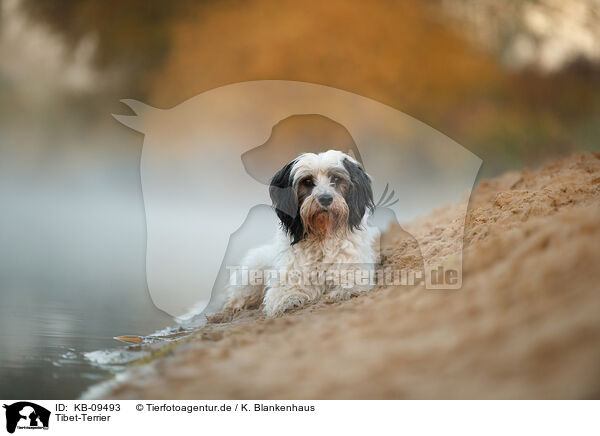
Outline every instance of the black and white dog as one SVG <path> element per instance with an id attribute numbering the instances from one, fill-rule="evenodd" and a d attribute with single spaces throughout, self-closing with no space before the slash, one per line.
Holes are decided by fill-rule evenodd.
<path id="1" fill-rule="evenodd" d="M 286 165 L 271 180 L 270 195 L 277 214 L 281 222 L 281 229 L 272 243 L 249 251 L 242 262 L 242 266 L 250 271 L 250 277 L 262 277 L 262 281 L 239 284 L 231 282 L 228 287 L 224 310 L 233 312 L 262 305 L 267 316 L 275 317 L 294 307 L 300 307 L 315 301 L 322 297 L 330 301 L 346 300 L 359 292 L 369 290 L 372 286 L 364 273 L 373 270 L 377 255 L 375 243 L 379 235 L 377 228 L 367 226 L 367 219 L 374 206 L 370 175 L 365 172 L 361 164 L 352 157 L 339 151 L 330 150 L 319 154 L 305 153 Z"/>

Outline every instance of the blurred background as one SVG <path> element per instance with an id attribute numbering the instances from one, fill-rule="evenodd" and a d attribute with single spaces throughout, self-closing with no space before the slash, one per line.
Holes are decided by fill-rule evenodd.
<path id="1" fill-rule="evenodd" d="M 0 0 L 0 398 L 71 398 L 106 374 L 104 366 L 90 366 L 81 353 L 115 345 L 110 337 L 122 334 L 145 334 L 172 324 L 172 319 L 154 307 L 147 293 L 145 277 L 145 225 L 138 164 L 144 137 L 114 121 L 110 113 L 129 113 L 118 100 L 129 97 L 159 108 L 170 108 L 204 91 L 235 82 L 264 79 L 307 81 L 339 88 L 380 101 L 414 117 L 445 134 L 484 160 L 479 177 L 491 177 L 510 169 L 536 165 L 577 150 L 600 150 L 600 0 L 380 0 L 367 2 L 347 0 L 314 1 L 268 0 L 137 1 L 129 0 Z"/>

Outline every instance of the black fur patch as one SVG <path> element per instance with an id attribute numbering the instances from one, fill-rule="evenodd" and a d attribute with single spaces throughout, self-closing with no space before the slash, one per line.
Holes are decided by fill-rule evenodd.
<path id="1" fill-rule="evenodd" d="M 373 192 L 370 178 L 366 173 L 361 165 L 353 162 L 345 157 L 343 164 L 349 175 L 352 183 L 350 188 L 347 193 L 345 198 L 349 209 L 348 226 L 351 231 L 360 227 L 364 215 L 367 209 L 373 211 L 374 207 Z"/>
<path id="2" fill-rule="evenodd" d="M 269 190 L 271 199 L 274 207 L 285 231 L 292 239 L 292 245 L 303 239 L 304 235 L 304 229 L 300 215 L 299 205 L 292 184 L 291 170 L 296 162 L 296 159 L 286 165 L 278 172 L 274 176 L 271 181 Z"/>

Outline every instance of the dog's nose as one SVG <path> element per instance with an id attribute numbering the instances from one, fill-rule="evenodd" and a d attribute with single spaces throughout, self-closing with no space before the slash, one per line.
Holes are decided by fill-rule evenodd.
<path id="1" fill-rule="evenodd" d="M 324 207 L 328 207 L 333 201 L 333 196 L 330 194 L 322 194 L 318 196 L 318 203 Z"/>

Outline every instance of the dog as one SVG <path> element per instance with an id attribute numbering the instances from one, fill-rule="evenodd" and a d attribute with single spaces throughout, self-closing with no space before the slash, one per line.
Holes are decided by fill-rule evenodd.
<path id="1" fill-rule="evenodd" d="M 367 224 L 368 218 L 374 209 L 373 195 L 371 178 L 355 158 L 335 149 L 320 153 L 304 153 L 286 165 L 274 175 L 270 183 L 269 191 L 273 206 L 282 225 L 273 242 L 249 251 L 242 262 L 242 271 L 248 271 L 251 281 L 232 275 L 226 293 L 223 311 L 234 312 L 261 307 L 268 317 L 277 317 L 291 309 L 314 303 L 322 297 L 329 303 L 344 300 L 373 288 L 372 275 L 378 255 L 376 245 L 379 234 L 378 229 Z"/>

